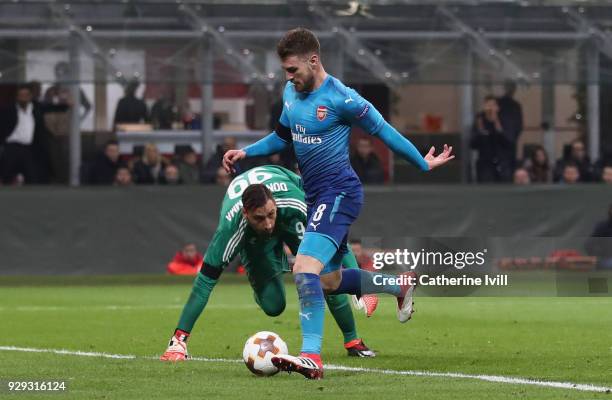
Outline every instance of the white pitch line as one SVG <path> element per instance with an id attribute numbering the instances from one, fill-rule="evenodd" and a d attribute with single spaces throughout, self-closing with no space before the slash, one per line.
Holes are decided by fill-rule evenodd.
<path id="1" fill-rule="evenodd" d="M 138 357 L 134 355 L 127 355 L 113 354 L 98 352 L 90 352 L 76 351 L 61 349 L 49 349 L 33 348 L 10 346 L 0 346 L 0 351 L 13 351 L 22 352 L 45 353 L 50 353 L 64 355 L 70 355 L 90 357 L 97 357 L 117 359 L 135 359 Z"/>
<path id="2" fill-rule="evenodd" d="M 528 385 L 593 392 L 601 392 L 608 393 L 612 392 L 612 387 L 608 387 L 568 382 L 545 381 L 516 377 L 446 372 L 414 371 L 410 370 L 396 370 L 352 367 L 328 364 L 324 367 L 328 370 L 332 370 L 356 372 L 373 373 L 388 375 L 420 376 L 429 377 L 438 377 L 462 379 L 470 379 L 490 382 L 510 384 Z M 9 351 L 43 353 L 50 353 L 62 355 L 67 355 L 108 358 L 113 359 L 145 359 L 158 360 L 158 357 L 149 357 L 130 355 L 115 354 L 100 352 L 90 352 L 76 351 L 61 349 L 49 349 L 33 348 L 10 346 L 0 346 L 0 351 Z M 234 359 L 191 357 L 191 361 L 229 363 L 242 363 L 242 360 Z"/>
<path id="3" fill-rule="evenodd" d="M 325 369 L 358 372 L 368 372 L 392 375 L 424 376 L 427 377 L 443 377 L 452 378 L 473 379 L 499 383 L 516 384 L 531 385 L 584 391 L 603 392 L 607 393 L 612 392 L 612 387 L 597 386 L 589 384 L 582 384 L 567 382 L 543 381 L 517 377 L 510 377 L 490 375 L 481 375 L 447 372 L 412 371 L 410 370 L 389 370 L 354 367 L 349 367 L 337 365 L 326 365 Z"/>

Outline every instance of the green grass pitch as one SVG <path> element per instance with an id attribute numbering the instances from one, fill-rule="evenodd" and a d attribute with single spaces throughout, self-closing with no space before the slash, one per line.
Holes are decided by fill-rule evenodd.
<path id="1" fill-rule="evenodd" d="M 61 283 L 62 279 L 0 279 L 0 346 L 136 355 L 135 359 L 114 359 L 63 354 L 0 350 L 0 380 L 39 380 L 68 379 L 68 391 L 52 398 L 87 399 L 253 398 L 414 399 L 612 399 L 612 394 L 520 384 L 488 382 L 477 379 L 386 374 L 374 371 L 365 372 L 328 370 L 323 381 L 307 381 L 299 375 L 280 374 L 269 378 L 259 378 L 252 375 L 242 363 L 198 360 L 175 364 L 162 363 L 156 359 L 163 352 L 190 290 L 190 279 L 132 277 L 128 278 L 74 278 Z M 356 311 L 358 330 L 368 345 L 379 352 L 376 359 L 348 359 L 342 346 L 341 336 L 330 315 L 326 315 L 323 355 L 325 363 L 380 370 L 444 372 L 491 375 L 612 387 L 612 298 L 550 297 L 494 298 L 490 297 L 450 298 L 416 297 L 414 320 L 404 325 L 396 321 L 394 299 L 382 295 L 379 309 L 370 320 Z M 288 307 L 279 318 L 268 318 L 254 303 L 251 291 L 243 277 L 221 277 L 203 315 L 196 325 L 189 344 L 190 353 L 195 357 L 240 360 L 244 341 L 259 330 L 273 330 L 287 342 L 290 352 L 297 352 L 301 343 L 295 289 L 287 284 Z M 45 394 L 22 394 L 8 398 L 47 398 Z"/>

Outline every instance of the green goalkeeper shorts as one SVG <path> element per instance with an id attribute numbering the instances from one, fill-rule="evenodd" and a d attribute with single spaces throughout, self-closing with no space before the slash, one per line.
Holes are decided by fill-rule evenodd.
<path id="1" fill-rule="evenodd" d="M 256 301 L 259 292 L 261 301 L 265 297 L 270 296 L 274 297 L 280 301 L 281 296 L 283 304 L 285 295 L 282 279 L 283 274 L 291 271 L 282 243 L 278 242 L 275 246 L 257 249 L 252 247 L 247 250 L 243 250 L 240 255 L 246 270 L 249 281 L 255 293 Z"/>
<path id="2" fill-rule="evenodd" d="M 254 298 L 256 302 L 265 313 L 267 315 L 273 317 L 280 315 L 284 310 L 286 306 L 286 298 L 283 278 L 281 274 L 269 280 L 257 288 L 253 287 L 254 291 Z"/>

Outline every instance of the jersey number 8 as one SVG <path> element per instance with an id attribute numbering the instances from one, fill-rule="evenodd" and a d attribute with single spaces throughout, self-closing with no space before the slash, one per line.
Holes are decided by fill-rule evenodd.
<path id="1" fill-rule="evenodd" d="M 318 222 L 322 217 L 327 205 L 325 204 L 320 204 L 316 210 L 314 214 L 312 219 L 314 222 Z"/>

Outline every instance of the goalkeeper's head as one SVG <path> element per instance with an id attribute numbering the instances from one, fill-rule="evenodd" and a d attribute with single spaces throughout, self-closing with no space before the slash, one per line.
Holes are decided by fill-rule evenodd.
<path id="1" fill-rule="evenodd" d="M 264 184 L 252 184 L 246 189 L 242 195 L 243 211 L 243 215 L 249 226 L 255 231 L 257 235 L 266 236 L 270 236 L 274 231 L 277 213 L 277 209 L 275 201 L 271 191 Z"/>

